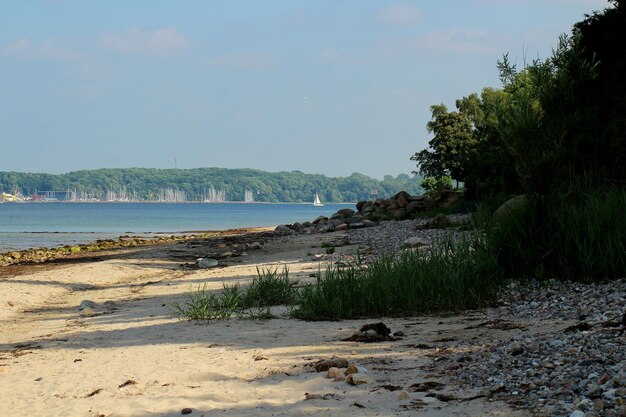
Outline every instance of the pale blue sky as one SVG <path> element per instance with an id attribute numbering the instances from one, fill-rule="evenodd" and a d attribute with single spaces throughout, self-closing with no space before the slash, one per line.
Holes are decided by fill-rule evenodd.
<path id="1" fill-rule="evenodd" d="M 561 34 L 585 14 L 608 5 L 604 0 L 430 0 L 397 2 L 361 0 L 142 1 L 0 0 L 0 171 L 60 172 L 105 167 L 173 167 L 175 157 L 179 168 L 207 167 L 256 168 L 271 171 L 293 170 L 337 176 L 358 172 L 377 177 L 387 174 L 409 173 L 414 167 L 409 157 L 429 140 L 425 127 L 430 116 L 429 105 L 442 102 L 452 107 L 454 99 L 499 84 L 495 61 L 508 51 L 513 61 L 547 56 Z"/>

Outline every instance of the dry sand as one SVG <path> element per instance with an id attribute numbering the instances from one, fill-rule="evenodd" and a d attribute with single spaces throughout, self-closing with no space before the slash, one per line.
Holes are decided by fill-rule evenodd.
<path id="1" fill-rule="evenodd" d="M 477 394 L 471 387 L 457 386 L 437 367 L 435 346 L 445 346 L 446 337 L 474 337 L 480 346 L 482 332 L 462 329 L 485 318 L 483 311 L 458 316 L 381 319 L 391 328 L 406 333 L 404 340 L 366 344 L 340 341 L 369 320 L 330 322 L 306 322 L 290 319 L 259 321 L 233 319 L 208 323 L 183 322 L 174 316 L 172 303 L 185 301 L 190 287 L 205 284 L 216 291 L 226 284 L 250 281 L 258 268 L 288 266 L 291 278 L 305 281 L 328 261 L 327 255 L 317 259 L 312 253 L 322 253 L 321 242 L 342 239 L 341 231 L 330 234 L 268 238 L 263 248 L 224 262 L 225 267 L 202 270 L 181 267 L 181 263 L 192 262 L 211 245 L 210 241 L 170 244 L 98 253 L 93 257 L 45 264 L 0 268 L 0 416 L 179 416 L 184 408 L 192 409 L 190 416 L 358 415 L 367 416 L 421 415 L 428 416 L 524 416 L 528 412 L 510 409 L 505 403 L 484 398 L 467 399 Z M 367 369 L 374 382 L 357 387 L 327 379 L 325 373 L 316 373 L 306 364 L 334 355 L 343 356 Z M 463 400 L 441 401 L 410 390 L 410 385 L 429 380 L 446 384 L 442 392 Z M 334 394 L 334 399 L 305 400 L 305 394 Z M 79 311 L 78 307 L 83 300 L 92 300 L 96 306 Z M 337 248 L 339 252 L 352 253 L 356 247 Z"/>

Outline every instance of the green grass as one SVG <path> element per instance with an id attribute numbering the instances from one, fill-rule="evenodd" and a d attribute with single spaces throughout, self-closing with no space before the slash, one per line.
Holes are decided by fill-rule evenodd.
<path id="1" fill-rule="evenodd" d="M 287 304 L 291 303 L 294 297 L 294 289 L 293 284 L 289 279 L 289 272 L 285 266 L 280 274 L 277 269 L 272 270 L 268 269 L 260 270 L 257 267 L 257 276 L 245 291 L 244 301 L 246 307 L 263 307 L 267 306 Z"/>
<path id="2" fill-rule="evenodd" d="M 491 211 L 498 205 L 488 203 L 480 207 L 476 219 L 483 232 L 460 241 L 444 240 L 418 251 L 408 251 L 388 255 L 368 265 L 362 265 L 357 251 L 357 261 L 346 266 L 334 265 L 319 273 L 316 282 L 295 290 L 286 270 L 257 270 L 257 276 L 247 288 L 236 285 L 224 288 L 220 293 L 208 292 L 205 286 L 191 292 L 184 306 L 174 305 L 179 315 L 190 319 L 207 320 L 224 319 L 232 316 L 265 319 L 273 317 L 269 306 L 281 304 L 292 305 L 291 316 L 306 320 L 335 320 L 367 317 L 402 316 L 441 311 L 458 311 L 483 307 L 494 303 L 502 282 L 506 279 L 568 279 L 593 282 L 626 277 L 626 190 L 620 188 L 586 191 L 571 191 L 563 195 L 531 200 L 528 204 L 499 218 L 497 222 L 489 221 Z"/>
<path id="3" fill-rule="evenodd" d="M 300 290 L 295 308 L 291 311 L 294 317 L 306 320 L 334 320 L 364 317 L 399 316 L 438 311 L 456 311 L 488 305 L 494 302 L 499 286 L 498 278 L 489 274 L 493 269 L 493 260 L 476 250 L 479 240 L 475 238 L 459 242 L 445 241 L 436 243 L 424 251 L 413 251 L 387 256 L 373 263 L 366 268 L 354 264 L 344 268 L 329 267 L 324 274 L 319 274 L 315 285 L 308 285 Z"/>
<path id="4" fill-rule="evenodd" d="M 229 319 L 234 316 L 241 318 L 260 319 L 275 318 L 268 306 L 292 303 L 295 291 L 288 277 L 288 270 L 286 266 L 280 274 L 277 269 L 271 270 L 257 270 L 257 275 L 249 286 L 243 288 L 238 284 L 230 286 L 224 286 L 221 292 L 214 292 L 207 290 L 206 283 L 195 290 L 191 288 L 188 298 L 183 305 L 174 302 L 173 307 L 177 315 L 186 319 L 207 321 L 225 319 Z"/>
<path id="5" fill-rule="evenodd" d="M 511 278 L 565 279 L 586 282 L 593 282 L 626 277 L 626 190 L 621 188 L 587 191 L 576 190 L 565 195 L 551 196 L 542 200 L 531 201 L 528 207 L 512 212 L 496 224 L 487 225 L 487 249 L 497 260 L 498 273 Z"/>

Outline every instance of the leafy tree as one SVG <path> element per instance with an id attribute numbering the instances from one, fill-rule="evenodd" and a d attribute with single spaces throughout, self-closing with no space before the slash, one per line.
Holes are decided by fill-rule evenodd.
<path id="1" fill-rule="evenodd" d="M 417 162 L 418 173 L 439 178 L 448 175 L 454 178 L 457 182 L 465 180 L 466 170 L 466 161 L 475 141 L 472 131 L 471 120 L 462 112 L 449 112 L 444 104 L 430 106 L 432 119 L 427 125 L 427 131 L 435 136 L 429 141 L 429 148 L 414 154 L 410 159 Z"/>

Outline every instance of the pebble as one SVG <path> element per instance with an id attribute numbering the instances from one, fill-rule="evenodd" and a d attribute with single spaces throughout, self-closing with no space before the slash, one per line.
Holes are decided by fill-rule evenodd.
<path id="1" fill-rule="evenodd" d="M 595 324 L 620 319 L 626 306 L 626 278 L 599 284 L 583 284 L 570 282 L 510 283 L 501 294 L 501 308 L 485 310 L 484 321 L 500 319 L 538 326 L 547 321 L 562 330 L 519 333 L 503 337 L 493 333 L 480 347 L 472 346 L 471 341 L 460 341 L 458 347 L 471 347 L 470 360 L 456 363 L 455 367 L 445 367 L 443 362 L 433 362 L 443 372 L 448 374 L 462 386 L 467 385 L 483 391 L 493 390 L 500 386 L 506 387 L 495 397 L 545 416 L 626 416 L 626 405 L 623 398 L 626 393 L 626 337 L 620 334 L 619 328 L 605 328 Z M 585 323 L 593 324 L 589 330 L 563 331 L 573 324 L 579 323 L 579 311 L 585 310 Z"/>

